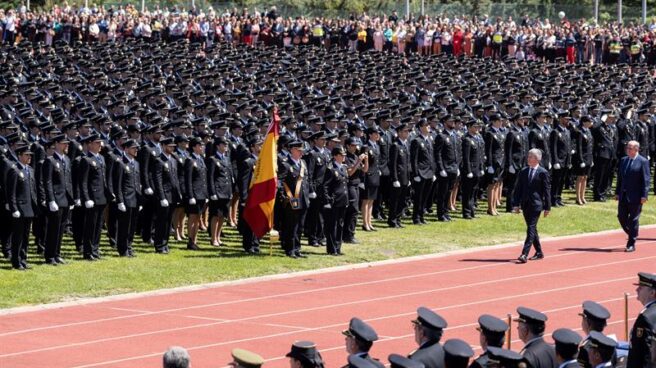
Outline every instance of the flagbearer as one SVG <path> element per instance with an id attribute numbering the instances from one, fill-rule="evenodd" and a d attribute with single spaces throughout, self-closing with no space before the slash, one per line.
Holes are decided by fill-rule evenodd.
<path id="1" fill-rule="evenodd" d="M 281 244 L 286 255 L 291 258 L 307 257 L 300 252 L 301 245 L 300 242 L 302 230 L 301 224 L 304 222 L 306 212 L 309 206 L 309 184 L 306 165 L 303 159 L 303 142 L 297 140 L 288 144 L 290 154 L 289 159 L 279 165 L 279 189 L 283 204 L 281 224 L 282 233 Z"/>

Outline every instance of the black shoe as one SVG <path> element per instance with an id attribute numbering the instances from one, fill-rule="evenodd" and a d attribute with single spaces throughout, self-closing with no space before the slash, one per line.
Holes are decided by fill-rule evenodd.
<path id="1" fill-rule="evenodd" d="M 472 220 L 473 218 L 472 216 L 468 215 L 463 215 L 463 219 L 468 220 Z"/>
<path id="2" fill-rule="evenodd" d="M 523 264 L 527 263 L 527 256 L 525 255 L 520 255 L 522 256 L 518 257 L 517 262 L 521 264 Z"/>
<path id="3" fill-rule="evenodd" d="M 388 222 L 387 225 L 388 223 L 388 227 L 393 228 L 398 228 L 401 226 L 398 226 L 398 224 L 394 222 Z"/>
<path id="4" fill-rule="evenodd" d="M 162 249 L 158 249 L 157 248 L 156 253 L 161 254 L 167 254 L 169 253 L 168 249 L 164 248 Z"/>
<path id="5" fill-rule="evenodd" d="M 91 255 L 87 255 L 89 256 L 84 256 L 83 259 L 89 261 L 94 262 L 92 261 L 96 261 L 99 260 Z"/>
<path id="6" fill-rule="evenodd" d="M 420 220 L 420 221 L 422 225 L 426 225 L 428 223 L 423 219 Z"/>
<path id="7" fill-rule="evenodd" d="M 296 257 L 301 258 L 308 258 L 308 256 L 304 254 L 303 254 L 300 252 L 296 252 L 295 255 Z"/>
<path id="8" fill-rule="evenodd" d="M 359 244 L 359 241 L 356 239 L 355 238 L 351 239 L 343 240 L 343 243 L 350 244 Z"/>
<path id="9" fill-rule="evenodd" d="M 194 243 L 188 243 L 187 245 L 187 249 L 190 250 L 200 250 L 200 248 Z"/>
<path id="10" fill-rule="evenodd" d="M 56 257 L 55 260 L 58 264 L 65 264 L 67 263 L 64 259 L 60 257 Z"/>
<path id="11" fill-rule="evenodd" d="M 630 252 L 634 252 L 635 250 L 635 246 L 627 246 L 625 250 L 625 252 L 630 253 Z"/>
<path id="12" fill-rule="evenodd" d="M 539 260 L 544 258 L 544 254 L 542 253 L 537 253 L 535 254 L 531 257 L 528 259 L 532 261 L 535 260 Z"/>
<path id="13" fill-rule="evenodd" d="M 13 269 L 20 271 L 25 271 L 26 269 L 23 265 L 19 265 L 17 266 L 12 266 Z"/>
<path id="14" fill-rule="evenodd" d="M 450 222 L 451 220 L 445 215 L 441 216 L 438 219 L 439 222 Z"/>
<path id="15" fill-rule="evenodd" d="M 449 220 L 447 221 L 452 221 L 452 219 L 449 214 L 446 214 L 445 217 Z"/>
<path id="16" fill-rule="evenodd" d="M 287 257 L 295 259 L 299 258 L 295 255 L 296 254 L 291 253 L 290 254 L 286 254 Z"/>
<path id="17" fill-rule="evenodd" d="M 57 266 L 58 264 L 56 260 L 57 259 L 51 258 L 49 259 L 47 259 L 45 263 L 48 265 Z"/>

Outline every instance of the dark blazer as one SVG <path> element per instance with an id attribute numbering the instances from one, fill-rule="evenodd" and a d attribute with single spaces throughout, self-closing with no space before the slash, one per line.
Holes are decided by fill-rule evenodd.
<path id="1" fill-rule="evenodd" d="M 310 193 L 310 181 L 308 180 L 309 170 L 304 160 L 300 160 L 300 167 L 295 167 L 293 160 L 290 158 L 279 166 L 279 172 L 278 172 L 281 192 L 283 197 L 287 197 L 287 194 L 284 188 L 285 183 L 293 196 L 295 193 L 297 182 L 302 170 L 304 171 L 298 198 L 301 206 L 299 209 L 307 209 L 310 205 L 309 195 Z M 316 195 L 323 197 L 325 194 L 322 187 L 324 183 L 318 183 L 320 192 Z M 323 175 L 325 181 L 326 172 Z"/>
<path id="2" fill-rule="evenodd" d="M 382 172 L 379 160 L 380 156 L 380 147 L 377 143 L 375 147 L 368 141 L 365 146 L 362 147 L 363 152 L 368 156 L 369 169 L 365 175 L 365 185 L 368 186 L 375 187 L 380 186 L 380 177 Z"/>
<path id="3" fill-rule="evenodd" d="M 137 160 L 139 162 L 140 170 L 140 178 L 142 186 L 145 190 L 146 188 L 150 188 L 154 191 L 153 173 L 158 156 L 157 150 L 155 146 L 149 142 L 144 143 L 138 151 Z"/>
<path id="4" fill-rule="evenodd" d="M 204 160 L 202 158 L 197 158 L 192 154 L 185 162 L 184 166 L 185 178 L 185 192 L 187 199 L 195 198 L 198 201 L 203 201 L 208 199 L 207 176 L 207 169 Z"/>
<path id="5" fill-rule="evenodd" d="M 443 170 L 450 174 L 457 174 L 459 168 L 459 164 L 462 159 L 461 154 L 462 154 L 461 150 L 460 137 L 456 134 L 451 135 L 445 130 L 436 136 L 434 152 L 436 167 L 436 172 L 438 173 Z"/>
<path id="6" fill-rule="evenodd" d="M 470 173 L 472 173 L 474 177 L 481 177 L 484 172 L 485 151 L 484 142 L 478 137 L 473 136 L 468 133 L 462 138 L 462 166 L 461 175 L 466 177 Z"/>
<path id="7" fill-rule="evenodd" d="M 181 196 L 180 185 L 178 178 L 178 167 L 176 159 L 172 156 L 168 158 L 163 154 L 154 159 L 152 162 L 154 163 L 153 180 L 154 186 L 153 191 L 159 201 L 166 199 L 169 203 L 171 205 L 181 202 L 182 198 Z"/>
<path id="8" fill-rule="evenodd" d="M 391 182 L 399 181 L 401 186 L 407 186 L 411 179 L 410 176 L 410 155 L 408 147 L 408 141 L 405 145 L 397 138 L 390 147 L 390 152 L 389 169 Z"/>
<path id="9" fill-rule="evenodd" d="M 551 207 L 551 193 L 550 177 L 548 171 L 541 166 L 538 166 L 532 180 L 529 180 L 530 166 L 521 170 L 513 192 L 513 207 L 521 207 L 523 211 L 535 211 L 533 212 L 549 211 Z"/>
<path id="10" fill-rule="evenodd" d="M 207 160 L 207 168 L 208 190 L 209 198 L 215 195 L 220 199 L 230 199 L 232 196 L 232 188 L 234 180 L 233 170 L 229 156 L 227 154 L 223 155 L 223 158 L 220 158 L 215 154 Z"/>
<path id="11" fill-rule="evenodd" d="M 122 161 L 118 162 L 115 162 L 112 172 L 114 189 L 117 203 L 122 203 L 128 208 L 137 208 L 141 200 L 142 190 L 139 164 L 135 159 L 131 164 L 127 157 L 124 157 Z"/>
<path id="12" fill-rule="evenodd" d="M 333 161 L 332 161 L 328 167 L 325 174 L 322 195 L 322 205 L 330 204 L 333 207 L 346 207 L 349 201 L 348 194 L 348 175 L 346 171 L 346 165 L 340 165 Z"/>
<path id="13" fill-rule="evenodd" d="M 83 205 L 87 200 L 92 200 L 96 206 L 107 205 L 107 200 L 106 191 L 107 187 L 106 170 L 105 162 L 103 157 L 99 155 L 96 157 L 91 153 L 87 153 L 80 161 L 79 173 L 80 175 L 80 198 Z"/>
<path id="14" fill-rule="evenodd" d="M 581 163 L 585 163 L 587 167 L 591 166 L 593 162 L 593 149 L 594 145 L 593 134 L 589 129 L 581 128 L 574 133 L 575 148 L 576 152 L 573 158 L 573 162 L 574 168 L 579 168 Z"/>
<path id="15" fill-rule="evenodd" d="M 314 147 L 303 157 L 306 163 L 308 173 L 307 176 L 311 192 L 317 193 L 321 190 L 320 186 L 323 184 L 326 167 L 329 161 L 329 158 L 324 148 L 324 153 L 321 153 L 318 148 Z"/>
<path id="16" fill-rule="evenodd" d="M 620 200 L 625 200 L 629 203 L 638 204 L 641 198 L 647 198 L 650 186 L 650 174 L 649 161 L 641 155 L 637 155 L 630 167 L 627 167 L 630 161 L 628 156 L 623 157 L 618 164 L 618 169 L 617 182 L 615 194 L 618 195 Z"/>
<path id="17" fill-rule="evenodd" d="M 495 168 L 495 169 L 504 167 L 505 155 L 505 144 L 506 134 L 501 131 L 496 131 L 491 128 L 485 132 L 484 138 L 486 146 L 486 166 Z"/>
<path id="18" fill-rule="evenodd" d="M 524 167 L 528 150 L 528 136 L 526 131 L 518 126 L 513 125 L 506 136 L 505 149 L 506 167 L 512 167 L 517 171 Z"/>
<path id="19" fill-rule="evenodd" d="M 482 354 L 474 360 L 472 362 L 469 366 L 469 368 L 486 368 L 489 360 L 486 352 Z"/>
<path id="20" fill-rule="evenodd" d="M 23 218 L 34 218 L 38 204 L 37 203 L 36 180 L 34 176 L 34 170 L 28 166 L 29 174 L 26 174 L 21 164 L 14 164 L 7 170 L 7 201 L 8 202 L 10 214 L 18 210 Z M 8 226 L 6 223 L 2 226 Z"/>
<path id="21" fill-rule="evenodd" d="M 597 126 L 593 127 L 592 131 L 594 142 L 594 156 L 597 157 L 610 160 L 616 157 L 616 151 L 617 139 L 615 129 L 613 129 L 608 125 L 602 124 Z"/>
<path id="22" fill-rule="evenodd" d="M 55 154 L 45 159 L 42 170 L 42 177 L 47 204 L 53 201 L 60 207 L 67 207 L 73 204 L 73 186 L 71 172 L 71 164 L 68 156 L 63 156 L 63 161 L 59 159 Z"/>
<path id="23" fill-rule="evenodd" d="M 656 326 L 656 302 L 653 302 L 639 314 L 631 330 L 630 348 L 626 366 L 632 368 L 637 368 L 650 367 L 649 362 L 650 354 L 648 346 L 646 343 L 646 334 L 649 329 L 653 330 Z"/>
<path id="24" fill-rule="evenodd" d="M 546 128 L 541 129 L 536 125 L 529 133 L 529 150 L 535 148 L 542 150 L 542 163 L 548 165 L 551 161 L 551 152 L 549 144 L 549 134 Z"/>
<path id="25" fill-rule="evenodd" d="M 418 176 L 425 180 L 432 179 L 435 174 L 436 167 L 434 159 L 433 150 L 434 143 L 431 137 L 424 138 L 424 137 L 420 135 L 411 141 L 410 148 L 412 176 Z"/>
<path id="26" fill-rule="evenodd" d="M 437 341 L 433 343 L 427 343 L 423 345 L 417 350 L 409 355 L 408 358 L 415 361 L 423 363 L 425 368 L 444 368 L 444 351 L 442 347 Z"/>
<path id="27" fill-rule="evenodd" d="M 571 165 L 571 152 L 573 148 L 571 138 L 570 131 L 560 126 L 559 126 L 552 130 L 550 137 L 551 156 L 553 165 L 559 164 L 563 170 Z"/>
<path id="28" fill-rule="evenodd" d="M 240 203 L 246 203 L 247 198 L 254 167 L 256 163 L 257 159 L 252 153 L 248 156 L 236 161 L 237 167 L 237 190 L 239 194 L 239 199 Z"/>
<path id="29" fill-rule="evenodd" d="M 554 347 L 545 342 L 542 337 L 531 342 L 522 350 L 522 354 L 527 362 L 529 368 L 553 368 L 558 366 Z"/>

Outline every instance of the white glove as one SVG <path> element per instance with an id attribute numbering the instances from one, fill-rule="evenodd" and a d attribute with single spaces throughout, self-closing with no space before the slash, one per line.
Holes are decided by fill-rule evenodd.
<path id="1" fill-rule="evenodd" d="M 84 206 L 85 204 L 85 208 L 90 209 L 94 206 L 94 201 L 90 200 L 86 200 L 88 201 L 85 201 Z"/>
<path id="2" fill-rule="evenodd" d="M 73 210 L 75 206 L 74 205 L 70 205 L 72 206 L 69 206 L 69 210 Z"/>
<path id="3" fill-rule="evenodd" d="M 457 171 L 456 176 L 460 176 L 460 171 L 458 168 Z"/>
<path id="4" fill-rule="evenodd" d="M 400 186 L 401 186 L 399 181 L 394 181 L 392 184 L 394 188 L 400 188 Z"/>
<path id="5" fill-rule="evenodd" d="M 12 213 L 12 217 L 15 218 L 20 218 L 21 215 L 19 211 L 16 211 Z"/>
<path id="6" fill-rule="evenodd" d="M 50 201 L 48 205 L 49 205 L 49 210 L 52 212 L 56 212 L 60 209 L 55 201 Z"/>
<path id="7" fill-rule="evenodd" d="M 78 207 L 81 207 L 81 201 L 80 199 L 76 199 L 74 202 L 74 205 Z"/>
<path id="8" fill-rule="evenodd" d="M 117 209 L 122 212 L 126 212 L 126 207 L 124 203 L 118 203 L 117 205 Z"/>
<path id="9" fill-rule="evenodd" d="M 218 199 L 217 195 L 213 195 L 209 198 L 214 201 L 218 200 Z"/>
<path id="10" fill-rule="evenodd" d="M 415 176 L 414 179 L 415 182 L 420 182 L 421 180 L 420 176 Z"/>
<path id="11" fill-rule="evenodd" d="M 40 203 L 42 207 L 45 207 L 46 205 L 46 201 L 44 200 Z"/>
<path id="12" fill-rule="evenodd" d="M 330 204 L 326 204 L 322 207 L 325 209 L 330 209 L 332 208 Z"/>
<path id="13" fill-rule="evenodd" d="M 590 166 L 590 167 L 594 167 L 594 162 L 592 162 Z"/>
<path id="14" fill-rule="evenodd" d="M 471 179 L 472 177 L 473 179 L 473 173 L 468 173 L 467 176 L 467 178 Z"/>
<path id="15" fill-rule="evenodd" d="M 572 155 L 576 153 L 576 151 L 575 150 L 571 150 L 571 153 Z"/>
<path id="16" fill-rule="evenodd" d="M 439 174 L 441 177 L 447 177 L 447 174 L 445 170 L 441 170 Z"/>
<path id="17" fill-rule="evenodd" d="M 140 211 L 142 211 L 143 207 L 144 206 L 139 206 L 138 209 Z"/>
<path id="18" fill-rule="evenodd" d="M 480 172 L 481 177 L 483 174 L 484 176 L 484 172 L 482 169 Z"/>
<path id="19" fill-rule="evenodd" d="M 191 205 L 195 205 L 196 203 L 196 202 L 195 198 L 190 198 L 188 202 L 190 206 Z"/>
<path id="20" fill-rule="evenodd" d="M 310 200 L 311 199 L 313 199 L 317 198 L 317 194 L 315 192 L 311 192 L 309 195 Z"/>
<path id="21" fill-rule="evenodd" d="M 580 166 L 580 168 L 585 168 L 586 166 L 586 164 L 585 163 L 581 163 Z"/>
<path id="22" fill-rule="evenodd" d="M 364 183 L 360 183 L 358 186 L 358 188 L 365 190 L 363 189 L 365 189 L 365 185 Z"/>
<path id="23" fill-rule="evenodd" d="M 560 170 L 561 168 L 560 164 L 558 163 L 557 163 L 552 167 L 556 170 Z"/>
<path id="24" fill-rule="evenodd" d="M 432 177 L 432 181 L 435 182 L 437 178 L 435 175 Z"/>
<path id="25" fill-rule="evenodd" d="M 169 205 L 169 204 L 168 200 L 164 199 L 160 201 L 161 208 L 162 207 L 168 207 Z"/>
<path id="26" fill-rule="evenodd" d="M 494 172 L 494 168 L 492 166 L 488 166 L 487 170 L 488 174 L 493 174 Z"/>
<path id="27" fill-rule="evenodd" d="M 550 170 L 552 168 L 552 164 L 550 162 L 549 165 L 548 169 Z"/>
<path id="28" fill-rule="evenodd" d="M 513 168 L 515 167 L 511 165 L 510 167 L 509 165 L 509 170 L 508 170 L 510 174 L 515 174 L 516 172 L 515 168 Z"/>
<path id="29" fill-rule="evenodd" d="M 144 191 L 145 194 L 148 195 L 152 195 L 154 193 L 152 189 L 150 188 L 146 188 Z"/>

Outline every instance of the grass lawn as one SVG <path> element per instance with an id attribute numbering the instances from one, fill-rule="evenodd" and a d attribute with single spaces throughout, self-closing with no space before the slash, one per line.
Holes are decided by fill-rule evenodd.
<path id="1" fill-rule="evenodd" d="M 206 233 L 199 242 L 200 251 L 187 251 L 184 243 L 173 243 L 170 255 L 157 255 L 152 247 L 137 243 L 135 250 L 138 257 L 130 259 L 120 258 L 104 241 L 101 247 L 105 260 L 90 263 L 83 260 L 66 237 L 62 256 L 70 263 L 58 267 L 43 265 L 43 259 L 34 253 L 34 246 L 30 247 L 29 263 L 34 267 L 26 272 L 13 271 L 8 260 L 0 260 L 0 308 L 71 300 L 76 298 L 108 295 L 243 278 L 294 271 L 309 270 L 347 264 L 382 260 L 520 240 L 524 238 L 525 227 L 521 215 L 505 214 L 492 218 L 479 211 L 479 218 L 471 221 L 461 219 L 457 213 L 452 223 L 438 223 L 433 215 L 428 215 L 429 226 L 414 226 L 407 223 L 404 229 L 389 229 L 383 224 L 378 224 L 378 232 L 357 232 L 361 245 L 343 245 L 344 257 L 325 256 L 325 248 L 303 247 L 308 259 L 290 259 L 285 256 L 277 246 L 270 257 L 268 243 L 262 244 L 263 255 L 249 257 L 242 252 L 239 237 L 233 229 L 228 229 L 223 240 L 226 245 L 220 249 L 210 247 Z M 550 217 L 540 220 L 539 229 L 542 236 L 558 236 L 619 228 L 616 217 L 616 202 L 610 201 L 605 203 L 590 203 L 586 206 L 569 205 L 554 209 Z M 656 223 L 656 208 L 648 201 L 640 222 L 645 225 Z M 565 203 L 574 203 L 568 194 Z"/>

